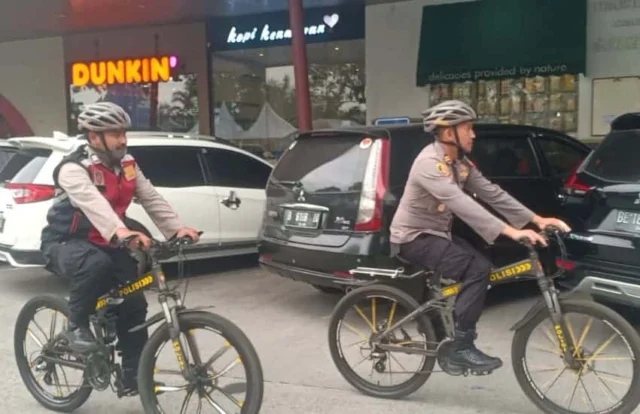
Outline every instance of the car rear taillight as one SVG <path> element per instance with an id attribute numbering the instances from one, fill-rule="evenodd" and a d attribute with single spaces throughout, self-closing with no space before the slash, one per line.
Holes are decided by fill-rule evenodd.
<path id="1" fill-rule="evenodd" d="M 3 188 L 10 190 L 15 203 L 18 204 L 24 204 L 45 201 L 51 199 L 55 196 L 55 186 L 46 185 L 13 183 L 7 183 Z"/>
<path id="2" fill-rule="evenodd" d="M 581 182 L 580 181 L 577 172 L 579 166 L 574 169 L 569 177 L 564 184 L 564 189 L 568 195 L 582 195 L 586 194 L 586 192 L 590 190 L 590 186 Z"/>
<path id="3" fill-rule="evenodd" d="M 556 261 L 556 266 L 559 268 L 570 271 L 574 270 L 576 267 L 576 263 L 571 261 L 558 259 Z"/>
<path id="4" fill-rule="evenodd" d="M 336 271 L 332 274 L 334 274 L 334 276 L 341 278 L 354 279 L 354 275 L 347 271 Z"/>
<path id="5" fill-rule="evenodd" d="M 365 171 L 355 228 L 356 231 L 379 231 L 382 227 L 382 210 L 383 198 L 387 190 L 388 163 L 389 141 L 385 139 L 378 139 L 372 144 Z"/>

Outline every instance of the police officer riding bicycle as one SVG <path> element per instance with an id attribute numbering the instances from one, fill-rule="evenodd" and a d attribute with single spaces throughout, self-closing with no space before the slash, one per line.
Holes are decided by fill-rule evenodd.
<path id="1" fill-rule="evenodd" d="M 498 236 L 504 235 L 514 240 L 526 238 L 532 242 L 546 245 L 546 241 L 536 232 L 522 228 L 531 222 L 541 229 L 551 224 L 565 231 L 571 231 L 566 224 L 555 218 L 544 218 L 535 214 L 495 184 L 486 179 L 478 169 L 466 156 L 472 151 L 475 135 L 472 125 L 477 118 L 475 111 L 463 101 L 449 100 L 434 106 L 423 112 L 424 131 L 435 134 L 435 141 L 424 148 L 414 161 L 399 205 L 390 227 L 392 250 L 405 260 L 438 273 L 447 278 L 462 282 L 462 289 L 457 298 L 454 313 L 456 325 L 455 337 L 447 357 L 452 366 L 475 371 L 489 371 L 502 367 L 502 361 L 498 358 L 488 356 L 475 347 L 476 327 L 484 305 L 492 264 L 469 243 L 451 233 L 453 215 L 457 216 L 471 227 L 488 243 L 492 244 Z M 489 212 L 464 191 L 473 193 L 505 217 L 511 225 L 507 224 Z"/>
<path id="2" fill-rule="evenodd" d="M 132 236 L 131 246 L 138 243 L 147 249 L 152 241 L 143 233 L 130 230 L 125 224 L 125 214 L 135 196 L 165 237 L 190 237 L 197 242 L 199 238 L 198 232 L 183 225 L 174 211 L 143 174 L 133 157 L 127 153 L 126 131 L 131 125 L 130 116 L 120 107 L 107 101 L 86 106 L 78 118 L 78 127 L 88 142 L 63 159 L 53 172 L 57 193 L 55 200 L 47 215 L 48 225 L 43 229 L 41 249 L 47 263 L 45 268 L 70 279 L 71 284 L 69 304 L 70 310 L 69 330 L 66 334 L 70 349 L 77 352 L 88 352 L 95 349 L 96 341 L 89 327 L 89 317 L 94 311 L 97 299 L 115 286 L 137 279 L 137 263 L 129 252 L 114 245 L 114 241 L 127 239 Z M 130 396 L 136 394 L 138 361 L 147 337 L 146 328 L 130 334 L 128 329 L 145 322 L 148 303 L 141 292 L 129 296 L 118 308 L 118 348 L 122 353 L 123 387 Z"/>

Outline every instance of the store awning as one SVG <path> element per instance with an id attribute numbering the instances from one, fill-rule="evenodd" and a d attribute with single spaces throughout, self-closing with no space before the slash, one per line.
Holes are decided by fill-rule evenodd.
<path id="1" fill-rule="evenodd" d="M 586 30 L 587 0 L 478 0 L 474 1 L 423 7 L 423 13 L 417 71 L 417 85 L 422 86 L 433 83 L 448 83 L 477 80 L 556 75 L 567 73 L 584 73 L 586 68 Z"/>

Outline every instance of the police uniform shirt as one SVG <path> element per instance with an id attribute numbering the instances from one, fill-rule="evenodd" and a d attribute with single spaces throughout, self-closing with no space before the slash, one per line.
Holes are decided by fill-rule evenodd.
<path id="1" fill-rule="evenodd" d="M 465 157 L 464 161 L 452 161 L 445 153 L 440 143 L 434 142 L 423 149 L 413 163 L 404 192 L 390 227 L 391 243 L 402 244 L 410 242 L 423 233 L 433 234 L 451 240 L 451 228 L 455 214 L 479 234 L 487 243 L 492 244 L 505 228 L 505 223 L 488 211 L 463 190 L 475 193 L 478 198 L 490 205 L 501 214 L 516 228 L 521 229 L 533 219 L 535 214 L 495 184 L 486 179 L 472 162 Z"/>

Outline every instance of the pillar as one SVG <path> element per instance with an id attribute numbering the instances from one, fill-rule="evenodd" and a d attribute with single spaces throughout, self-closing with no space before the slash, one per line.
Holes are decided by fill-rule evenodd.
<path id="1" fill-rule="evenodd" d="M 292 59 L 294 67 L 296 101 L 298 124 L 298 129 L 302 132 L 312 130 L 311 106 L 309 89 L 308 72 L 308 66 L 306 48 L 306 43 L 304 33 L 304 16 L 302 0 L 289 0 L 289 9 L 290 25 L 292 33 Z"/>

